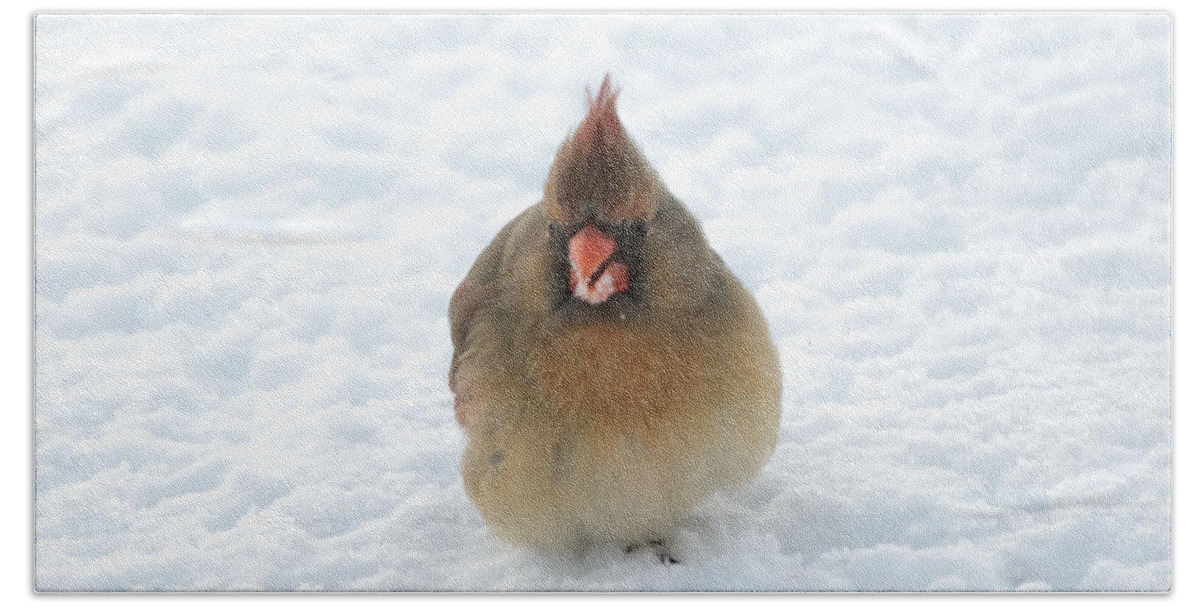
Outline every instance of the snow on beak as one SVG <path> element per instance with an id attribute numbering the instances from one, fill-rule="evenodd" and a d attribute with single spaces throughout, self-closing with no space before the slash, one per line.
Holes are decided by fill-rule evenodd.
<path id="1" fill-rule="evenodd" d="M 618 250 L 616 240 L 589 223 L 568 241 L 568 254 L 570 265 L 569 285 L 574 296 L 590 304 L 596 305 L 604 302 L 613 294 L 628 291 L 628 269 L 623 263 L 614 260 Z"/>

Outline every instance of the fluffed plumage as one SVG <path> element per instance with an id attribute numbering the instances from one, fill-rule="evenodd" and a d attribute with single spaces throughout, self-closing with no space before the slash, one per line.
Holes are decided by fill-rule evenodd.
<path id="1" fill-rule="evenodd" d="M 450 375 L 455 415 L 470 439 L 461 464 L 466 491 L 494 531 L 508 540 L 546 550 L 577 550 L 591 543 L 634 544 L 664 538 L 712 491 L 752 479 L 773 451 L 777 438 L 781 384 L 778 357 L 757 304 L 705 241 L 698 223 L 665 187 L 628 136 L 616 115 L 616 93 L 607 76 L 581 124 L 560 148 L 550 170 L 542 200 L 508 223 L 483 251 L 451 298 L 450 319 L 454 352 Z"/>

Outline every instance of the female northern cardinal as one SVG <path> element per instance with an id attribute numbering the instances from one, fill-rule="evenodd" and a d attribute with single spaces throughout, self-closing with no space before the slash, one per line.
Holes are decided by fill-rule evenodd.
<path id="1" fill-rule="evenodd" d="M 461 465 L 467 492 L 493 530 L 509 540 L 547 550 L 579 550 L 590 543 L 653 544 L 664 562 L 675 560 L 662 550 L 662 539 L 714 490 L 751 479 L 775 449 L 781 388 L 778 358 L 757 303 L 707 244 L 695 219 L 667 190 L 620 124 L 615 108 L 616 93 L 606 76 L 583 121 L 557 152 L 541 200 L 507 224 L 480 255 L 452 297 L 449 310 L 454 354 L 449 377 L 456 417 L 470 439 Z"/>

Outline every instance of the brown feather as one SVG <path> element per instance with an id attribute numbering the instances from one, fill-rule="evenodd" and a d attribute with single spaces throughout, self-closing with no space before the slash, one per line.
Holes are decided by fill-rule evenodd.
<path id="1" fill-rule="evenodd" d="M 653 216 L 655 203 L 660 193 L 658 178 L 629 137 L 619 120 L 616 109 L 617 90 L 611 87 L 610 78 L 606 76 L 596 97 L 591 98 L 588 113 L 574 133 L 560 148 L 552 165 L 544 191 L 544 203 L 547 215 L 551 220 L 566 223 L 581 218 L 593 217 L 612 222 L 619 222 L 635 218 L 648 219 Z"/>

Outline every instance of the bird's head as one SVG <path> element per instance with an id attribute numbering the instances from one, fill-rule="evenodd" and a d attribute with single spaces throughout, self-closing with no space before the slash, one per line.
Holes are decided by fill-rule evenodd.
<path id="1" fill-rule="evenodd" d="M 552 287 L 563 304 L 626 309 L 643 305 L 645 296 L 643 257 L 643 243 L 662 191 L 660 180 L 628 136 L 618 118 L 615 105 L 618 92 L 606 76 L 597 94 L 589 97 L 589 111 L 574 133 L 561 146 L 551 167 L 543 199 L 548 220 L 551 247 L 558 261 L 552 277 Z"/>

